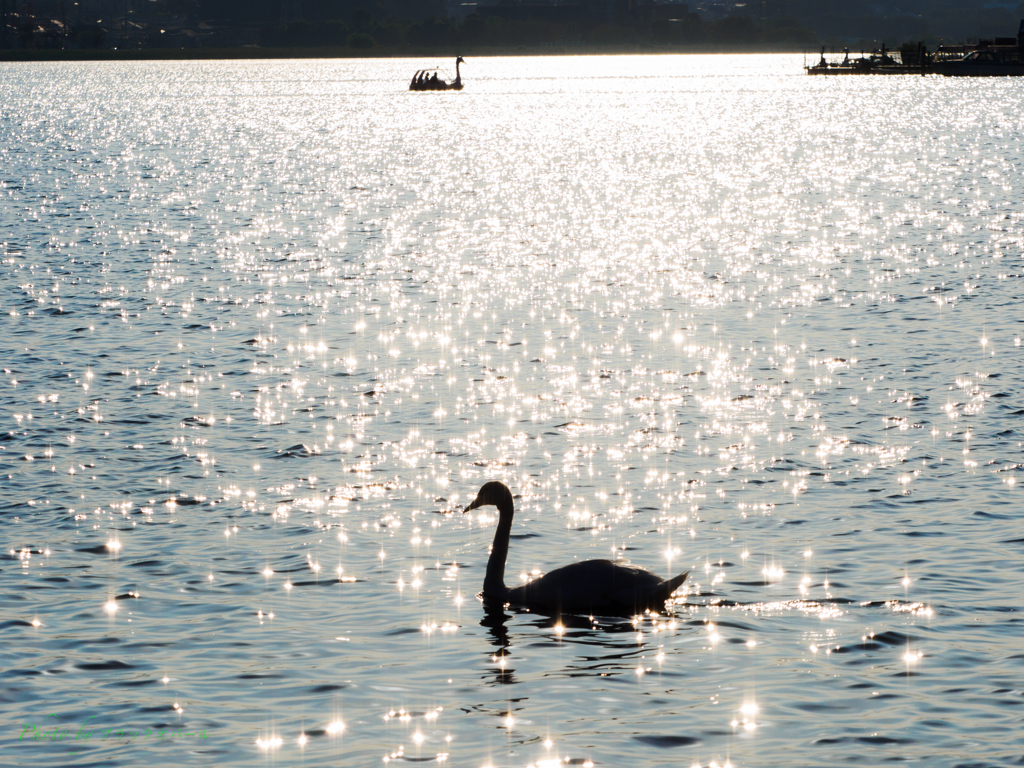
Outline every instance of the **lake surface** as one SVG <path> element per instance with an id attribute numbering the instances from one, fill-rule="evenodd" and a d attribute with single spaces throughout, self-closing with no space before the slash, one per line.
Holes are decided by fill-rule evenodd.
<path id="1" fill-rule="evenodd" d="M 0 513 L 2 517 L 0 743 L 5 765 L 371 765 L 435 762 L 453 766 L 1003 766 L 1024 764 L 1024 516 L 1015 479 L 1023 463 L 1024 81 L 925 77 L 806 78 L 799 55 L 469 59 L 462 93 L 407 93 L 413 71 L 441 60 L 0 64 Z M 478 598 L 496 519 L 494 507 L 460 513 L 487 479 L 507 482 L 517 503 L 506 583 L 592 557 L 624 559 L 666 576 L 689 569 L 687 588 L 664 614 L 634 618 L 554 616 L 485 607 Z"/>

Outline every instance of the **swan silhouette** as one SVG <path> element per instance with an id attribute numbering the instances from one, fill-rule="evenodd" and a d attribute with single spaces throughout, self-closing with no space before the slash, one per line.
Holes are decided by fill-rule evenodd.
<path id="1" fill-rule="evenodd" d="M 455 67 L 456 65 L 456 78 L 449 86 L 450 89 L 455 90 L 461 90 L 463 86 L 461 79 L 461 74 L 458 66 L 465 61 L 460 55 L 456 60 Z"/>
<path id="2" fill-rule="evenodd" d="M 427 75 L 428 70 L 419 70 L 414 75 L 409 86 L 409 91 L 433 91 L 462 90 L 464 86 L 461 80 L 460 64 L 466 62 L 460 55 L 456 60 L 455 64 L 456 70 L 456 77 L 450 84 L 440 79 L 436 71 L 431 77 Z"/>
<path id="3" fill-rule="evenodd" d="M 578 562 L 556 569 L 522 586 L 511 588 L 504 586 L 504 575 L 514 510 L 513 496 L 507 485 L 492 480 L 481 487 L 475 500 L 466 507 L 464 513 L 491 504 L 499 509 L 499 520 L 487 566 L 483 589 L 484 598 L 571 613 L 627 614 L 634 615 L 648 609 L 662 612 L 665 603 L 687 578 L 687 572 L 666 580 L 640 567 L 601 559 Z"/>

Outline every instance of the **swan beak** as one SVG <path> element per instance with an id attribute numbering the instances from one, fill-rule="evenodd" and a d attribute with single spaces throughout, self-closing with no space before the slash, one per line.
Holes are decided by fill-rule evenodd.
<path id="1" fill-rule="evenodd" d="M 478 498 L 472 502 L 463 510 L 463 514 L 467 513 L 481 506 L 483 506 L 483 502 Z"/>

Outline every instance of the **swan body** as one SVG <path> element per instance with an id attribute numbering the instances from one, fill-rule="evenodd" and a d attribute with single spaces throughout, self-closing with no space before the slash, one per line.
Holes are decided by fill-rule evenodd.
<path id="1" fill-rule="evenodd" d="M 638 566 L 600 559 L 577 562 L 554 570 L 522 586 L 511 588 L 504 585 L 504 574 L 514 509 L 513 497 L 507 486 L 496 480 L 482 486 L 476 498 L 464 511 L 469 511 L 483 506 L 494 505 L 499 509 L 499 521 L 487 566 L 483 591 L 484 598 L 571 613 L 636 614 L 648 609 L 662 612 L 665 603 L 687 578 L 688 572 L 666 580 Z"/>

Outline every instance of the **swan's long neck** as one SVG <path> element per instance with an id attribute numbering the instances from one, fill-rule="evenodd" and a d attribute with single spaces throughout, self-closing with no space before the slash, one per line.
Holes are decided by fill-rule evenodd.
<path id="1" fill-rule="evenodd" d="M 498 506 L 499 512 L 499 521 L 493 541 L 485 575 L 483 592 L 485 596 L 501 598 L 507 594 L 508 590 L 504 583 L 504 571 L 507 558 L 513 515 L 513 508 L 511 498 L 507 501 Z"/>

